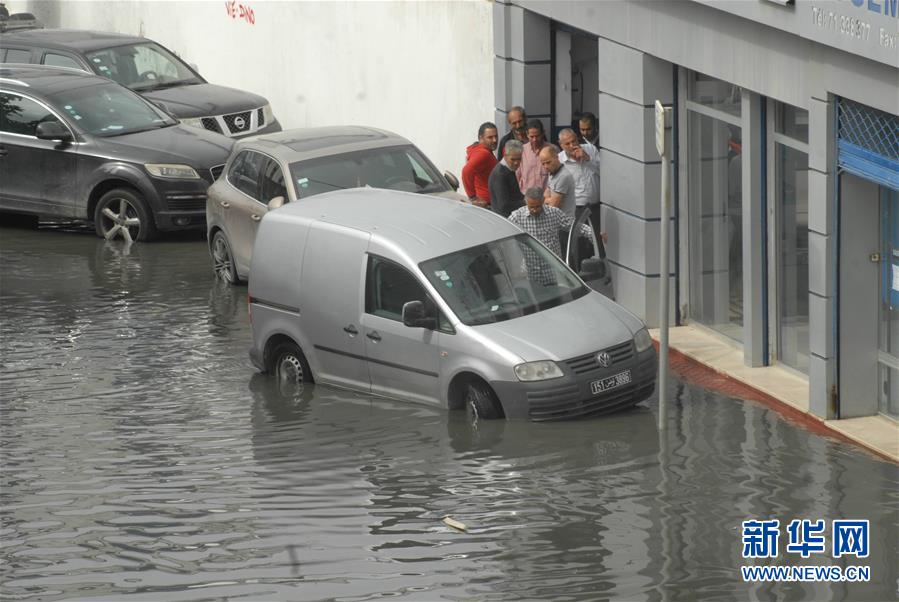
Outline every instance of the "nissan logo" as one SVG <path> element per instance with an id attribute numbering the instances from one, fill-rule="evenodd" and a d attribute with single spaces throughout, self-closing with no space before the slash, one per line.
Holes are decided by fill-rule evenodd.
<path id="1" fill-rule="evenodd" d="M 246 123 L 245 119 L 240 116 L 238 116 L 234 118 L 234 124 L 237 129 L 241 130 L 245 129 Z"/>
<path id="2" fill-rule="evenodd" d="M 612 358 L 608 352 L 599 352 L 596 356 L 596 360 L 602 367 L 606 367 L 610 366 L 612 362 Z"/>

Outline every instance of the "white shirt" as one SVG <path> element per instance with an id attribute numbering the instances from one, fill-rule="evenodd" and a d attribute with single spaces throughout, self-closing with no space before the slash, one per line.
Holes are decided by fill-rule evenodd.
<path id="1" fill-rule="evenodd" d="M 569 158 L 564 150 L 559 155 L 559 159 L 573 175 L 575 182 L 575 200 L 578 207 L 599 202 L 600 194 L 600 182 L 599 151 L 591 144 L 587 143 L 579 145 L 588 157 L 585 161 L 579 162 Z"/>

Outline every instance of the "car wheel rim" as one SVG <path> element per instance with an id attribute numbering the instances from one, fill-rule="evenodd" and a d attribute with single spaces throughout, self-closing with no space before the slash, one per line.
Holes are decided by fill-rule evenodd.
<path id="1" fill-rule="evenodd" d="M 101 211 L 101 226 L 105 240 L 112 240 L 120 236 L 126 242 L 130 243 L 139 238 L 141 225 L 139 215 L 136 209 L 126 198 L 114 199 L 105 205 Z"/>
<path id="2" fill-rule="evenodd" d="M 278 365 L 278 379 L 281 384 L 297 384 L 303 382 L 303 368 L 299 358 L 293 355 L 284 355 L 281 359 Z"/>
<path id="3" fill-rule="evenodd" d="M 216 237 L 213 247 L 213 265 L 215 274 L 224 281 L 230 283 L 233 281 L 232 260 L 225 241 L 220 237 Z"/>

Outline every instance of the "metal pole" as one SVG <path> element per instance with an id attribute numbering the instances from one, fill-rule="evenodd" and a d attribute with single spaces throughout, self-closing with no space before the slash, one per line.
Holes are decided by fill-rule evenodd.
<path id="1" fill-rule="evenodd" d="M 659 317 L 660 329 L 658 390 L 659 394 L 659 429 L 664 430 L 667 424 L 668 355 L 669 341 L 669 232 L 670 210 L 670 187 L 667 124 L 671 109 L 664 109 L 659 101 L 656 102 L 657 147 L 661 157 L 661 189 L 660 276 Z"/>

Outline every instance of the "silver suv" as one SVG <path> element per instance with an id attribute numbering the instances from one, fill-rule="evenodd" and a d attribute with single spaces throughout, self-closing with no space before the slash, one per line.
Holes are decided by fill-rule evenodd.
<path id="1" fill-rule="evenodd" d="M 443 196 L 459 200 L 465 198 L 455 192 L 459 181 L 450 173 L 441 174 L 421 151 L 408 140 L 391 132 L 361 126 L 334 126 L 291 130 L 244 140 L 235 145 L 222 176 L 208 190 L 206 210 L 208 239 L 215 273 L 226 282 L 234 284 L 248 278 L 253 245 L 259 223 L 265 213 L 284 204 L 325 192 L 360 187 L 380 188 Z"/>

